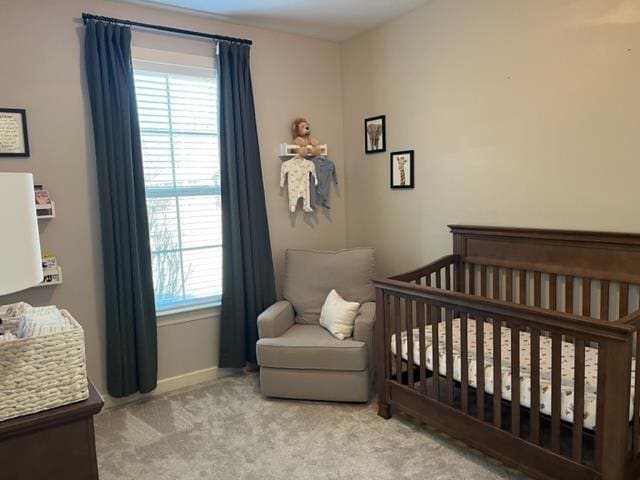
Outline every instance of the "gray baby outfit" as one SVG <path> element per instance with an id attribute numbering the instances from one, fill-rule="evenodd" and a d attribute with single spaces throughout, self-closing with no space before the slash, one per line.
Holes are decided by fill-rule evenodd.
<path id="1" fill-rule="evenodd" d="M 334 163 L 326 157 L 322 156 L 317 156 L 310 159 L 315 166 L 317 180 L 317 184 L 314 185 L 314 180 L 310 175 L 310 199 L 311 207 L 314 208 L 318 205 L 320 205 L 327 209 L 330 209 L 329 201 L 331 180 L 337 185 L 337 178 Z"/>

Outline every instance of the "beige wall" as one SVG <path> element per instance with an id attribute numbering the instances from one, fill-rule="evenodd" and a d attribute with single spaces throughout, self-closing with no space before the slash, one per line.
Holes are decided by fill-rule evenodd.
<path id="1" fill-rule="evenodd" d="M 89 373 L 100 389 L 104 390 L 104 329 L 100 235 L 91 127 L 82 63 L 82 28 L 77 17 L 84 11 L 254 39 L 252 67 L 268 211 L 277 277 L 281 275 L 285 247 L 342 248 L 345 244 L 376 246 L 380 275 L 402 270 L 451 251 L 447 222 L 640 231 L 635 189 L 640 175 L 640 94 L 640 11 L 635 1 L 603 0 L 459 0 L 432 0 L 427 6 L 340 45 L 168 11 L 101 0 L 0 0 L 0 58 L 3 66 L 0 81 L 0 106 L 27 108 L 32 155 L 29 159 L 0 159 L 0 171 L 29 171 L 50 189 L 58 207 L 58 218 L 41 225 L 43 246 L 57 254 L 64 269 L 65 283 L 58 287 L 36 289 L 0 299 L 0 303 L 22 299 L 35 304 L 55 304 L 68 308 L 86 328 Z M 289 121 L 299 114 L 310 118 L 316 137 L 328 144 L 341 184 L 329 215 L 288 215 L 285 196 L 278 187 L 279 161 L 276 156 L 277 143 L 289 139 Z M 213 311 L 202 318 L 172 319 L 159 327 L 160 379 L 217 365 L 219 323 Z M 389 190 L 389 155 L 363 155 L 363 118 L 376 114 L 387 114 L 387 151 L 413 148 L 416 152 L 416 189 L 409 191 Z M 138 32 L 133 35 L 136 46 L 207 55 L 212 46 L 205 41 Z"/>
<path id="2" fill-rule="evenodd" d="M 451 241 L 446 224 L 461 223 L 616 230 L 640 232 L 637 195 L 640 165 L 640 5 L 637 1 L 601 0 L 433 0 L 421 9 L 342 44 L 343 109 L 347 187 L 348 245 L 371 244 L 377 248 L 379 274 L 391 274 L 421 264 L 451 251 Z M 393 192 L 389 187 L 389 150 L 416 149 L 416 189 Z M 376 114 L 387 114 L 387 154 L 363 155 L 363 118 Z"/>
<path id="3" fill-rule="evenodd" d="M 281 276 L 284 248 L 292 247 L 341 248 L 346 242 L 344 195 L 334 197 L 330 216 L 288 215 L 285 198 L 278 186 L 280 161 L 276 155 L 278 142 L 290 140 L 289 123 L 297 115 L 307 116 L 317 137 L 328 144 L 339 175 L 343 181 L 340 52 L 337 44 L 254 28 L 239 26 L 170 11 L 97 0 L 0 0 L 0 57 L 2 64 L 0 79 L 0 106 L 27 108 L 32 156 L 27 159 L 0 159 L 0 171 L 33 171 L 37 182 L 47 185 L 56 203 L 59 217 L 41 225 L 42 246 L 56 254 L 64 270 L 64 284 L 57 287 L 40 288 L 0 299 L 0 304 L 19 299 L 35 304 L 55 304 L 69 309 L 85 328 L 89 373 L 96 385 L 104 392 L 105 367 L 102 268 L 96 176 L 88 100 L 83 73 L 82 51 L 83 29 L 78 19 L 82 11 L 253 39 L 252 70 L 268 212 L 277 277 Z M 218 318 L 208 317 L 187 322 L 166 324 L 159 329 L 160 377 L 165 378 L 217 365 Z M 204 55 L 212 54 L 212 45 L 207 41 L 136 32 L 133 37 L 133 45 Z"/>

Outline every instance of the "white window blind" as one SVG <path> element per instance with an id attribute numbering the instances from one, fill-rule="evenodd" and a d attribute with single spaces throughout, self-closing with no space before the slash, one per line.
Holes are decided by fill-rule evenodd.
<path id="1" fill-rule="evenodd" d="M 135 61 L 135 81 L 142 145 L 156 305 L 159 311 L 220 302 L 222 293 L 222 236 L 217 113 L 217 88 L 214 69 L 210 68 L 194 68 L 143 61 Z"/>

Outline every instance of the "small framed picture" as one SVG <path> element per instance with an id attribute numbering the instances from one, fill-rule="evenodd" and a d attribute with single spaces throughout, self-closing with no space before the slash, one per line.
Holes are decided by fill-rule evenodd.
<path id="1" fill-rule="evenodd" d="M 27 129 L 26 112 L 24 109 L 0 108 L 0 157 L 30 157 Z"/>
<path id="2" fill-rule="evenodd" d="M 386 136 L 385 115 L 381 115 L 373 117 L 366 118 L 364 122 L 365 138 L 365 154 L 386 152 Z"/>
<path id="3" fill-rule="evenodd" d="M 414 150 L 404 151 L 392 152 L 390 155 L 390 187 L 395 189 L 410 188 L 414 188 Z"/>

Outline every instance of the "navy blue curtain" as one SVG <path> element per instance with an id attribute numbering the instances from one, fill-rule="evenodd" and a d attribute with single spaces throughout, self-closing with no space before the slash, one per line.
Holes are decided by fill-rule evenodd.
<path id="1" fill-rule="evenodd" d="M 274 274 L 258 141 L 250 68 L 250 46 L 227 42 L 218 44 L 217 68 L 220 100 L 219 113 L 223 231 L 223 286 L 220 353 L 219 366 L 225 368 L 239 368 L 248 363 L 256 363 L 257 316 L 276 300 Z"/>
<path id="2" fill-rule="evenodd" d="M 130 28 L 100 21 L 90 21 L 86 23 L 85 42 L 85 63 L 91 106 L 95 144 L 101 224 L 106 312 L 107 366 L 107 383 L 109 394 L 115 397 L 123 397 L 138 391 L 145 393 L 155 389 L 157 378 L 157 336 L 152 273 L 141 147 L 131 56 L 131 35 Z"/>

